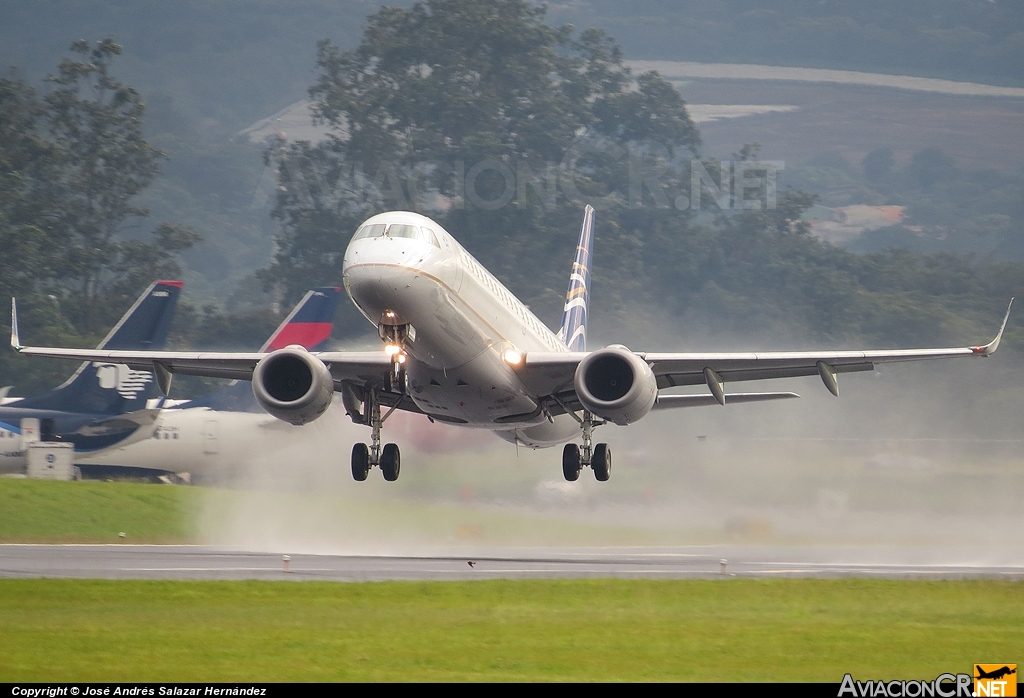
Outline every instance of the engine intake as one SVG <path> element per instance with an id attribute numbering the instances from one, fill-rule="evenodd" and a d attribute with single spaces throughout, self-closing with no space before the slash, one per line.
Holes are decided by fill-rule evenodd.
<path id="1" fill-rule="evenodd" d="M 303 425 L 316 419 L 324 413 L 331 403 L 334 387 L 333 379 L 326 365 L 300 346 L 289 346 L 266 355 L 257 365 L 252 377 L 252 389 L 257 402 L 272 416 L 295 425 Z"/>
<path id="2" fill-rule="evenodd" d="M 583 407 L 598 417 L 620 425 L 630 424 L 645 416 L 653 407 L 657 394 L 657 383 L 649 365 L 643 360 L 623 347 L 608 347 L 589 354 L 579 364 L 574 376 L 575 391 Z"/>

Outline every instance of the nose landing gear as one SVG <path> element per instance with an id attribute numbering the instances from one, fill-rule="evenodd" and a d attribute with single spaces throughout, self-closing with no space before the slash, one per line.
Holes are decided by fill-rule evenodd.
<path id="1" fill-rule="evenodd" d="M 379 466 L 386 481 L 397 481 L 400 471 L 400 451 L 398 445 L 393 443 L 381 444 L 381 431 L 383 423 L 397 408 L 401 399 L 390 408 L 387 413 L 381 416 L 381 407 L 375 390 L 371 389 L 367 391 L 362 411 L 364 423 L 371 426 L 371 445 L 358 443 L 353 446 L 351 460 L 352 476 L 357 481 L 365 481 L 371 467 Z M 389 375 L 389 391 L 404 397 L 407 393 L 407 380 L 405 366 L 408 359 L 406 352 L 407 344 L 415 341 L 416 334 L 413 326 L 403 320 L 399 314 L 392 310 L 386 310 L 382 313 L 378 328 L 379 337 L 385 342 L 385 351 L 391 358 L 391 369 Z"/>

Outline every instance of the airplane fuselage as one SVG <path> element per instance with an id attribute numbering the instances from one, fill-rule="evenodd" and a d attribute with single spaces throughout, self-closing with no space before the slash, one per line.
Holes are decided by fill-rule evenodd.
<path id="1" fill-rule="evenodd" d="M 259 456 L 293 444 L 298 428 L 275 419 L 266 413 L 219 411 L 203 407 L 162 410 L 158 426 L 151 437 L 123 447 L 112 448 L 96 454 L 76 454 L 75 464 L 81 466 L 128 467 L 175 473 L 187 472 L 196 477 L 227 476 Z"/>
<path id="2" fill-rule="evenodd" d="M 38 420 L 43 432 L 42 439 L 73 444 L 77 454 L 103 450 L 125 441 L 136 435 L 140 427 L 138 423 L 125 418 L 103 414 L 80 413 L 46 409 L 18 408 L 16 401 L 0 407 L 0 473 L 23 472 L 27 462 L 20 421 L 27 418 Z"/>
<path id="3" fill-rule="evenodd" d="M 406 212 L 391 212 L 370 218 L 359 231 L 375 225 L 405 225 L 429 232 L 418 237 L 356 234 L 347 249 L 344 262 L 344 286 L 355 305 L 376 326 L 388 312 L 414 329 L 405 345 L 408 394 L 417 407 L 433 419 L 453 424 L 494 430 L 504 438 L 531 446 L 553 445 L 571 439 L 579 429 L 569 415 L 551 418 L 523 384 L 507 359 L 507 352 L 568 352 L 568 348 L 536 316 L 445 231 L 429 218 Z"/>

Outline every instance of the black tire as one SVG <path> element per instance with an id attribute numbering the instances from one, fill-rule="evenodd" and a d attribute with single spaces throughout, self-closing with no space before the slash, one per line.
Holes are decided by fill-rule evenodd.
<path id="1" fill-rule="evenodd" d="M 571 443 L 565 445 L 563 449 L 562 460 L 562 469 L 565 480 L 570 481 L 576 481 L 582 468 L 580 450 L 576 444 Z"/>
<path id="2" fill-rule="evenodd" d="M 351 462 L 352 475 L 355 481 L 366 481 L 370 467 L 369 460 L 369 452 L 366 443 L 355 443 L 352 449 Z"/>
<path id="3" fill-rule="evenodd" d="M 612 463 L 612 454 L 611 450 L 606 443 L 599 443 L 595 447 L 593 452 L 591 466 L 598 481 L 607 481 L 609 480 Z"/>
<path id="4" fill-rule="evenodd" d="M 386 481 L 397 481 L 400 471 L 400 454 L 399 447 L 393 443 L 387 443 L 383 448 L 381 453 L 380 466 L 381 470 Z"/>

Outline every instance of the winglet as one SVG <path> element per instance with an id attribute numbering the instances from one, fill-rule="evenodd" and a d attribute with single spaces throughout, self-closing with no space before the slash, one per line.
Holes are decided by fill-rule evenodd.
<path id="1" fill-rule="evenodd" d="M 1000 329 L 996 337 L 988 345 L 972 347 L 972 351 L 977 355 L 984 356 L 989 356 L 995 352 L 999 345 L 1008 321 L 1014 298 L 1011 298 Z"/>
<path id="2" fill-rule="evenodd" d="M 12 297 L 12 307 L 11 330 L 11 345 L 15 350 L 20 351 L 22 347 L 20 341 L 17 317 L 16 305 L 16 301 L 14 297 Z"/>

